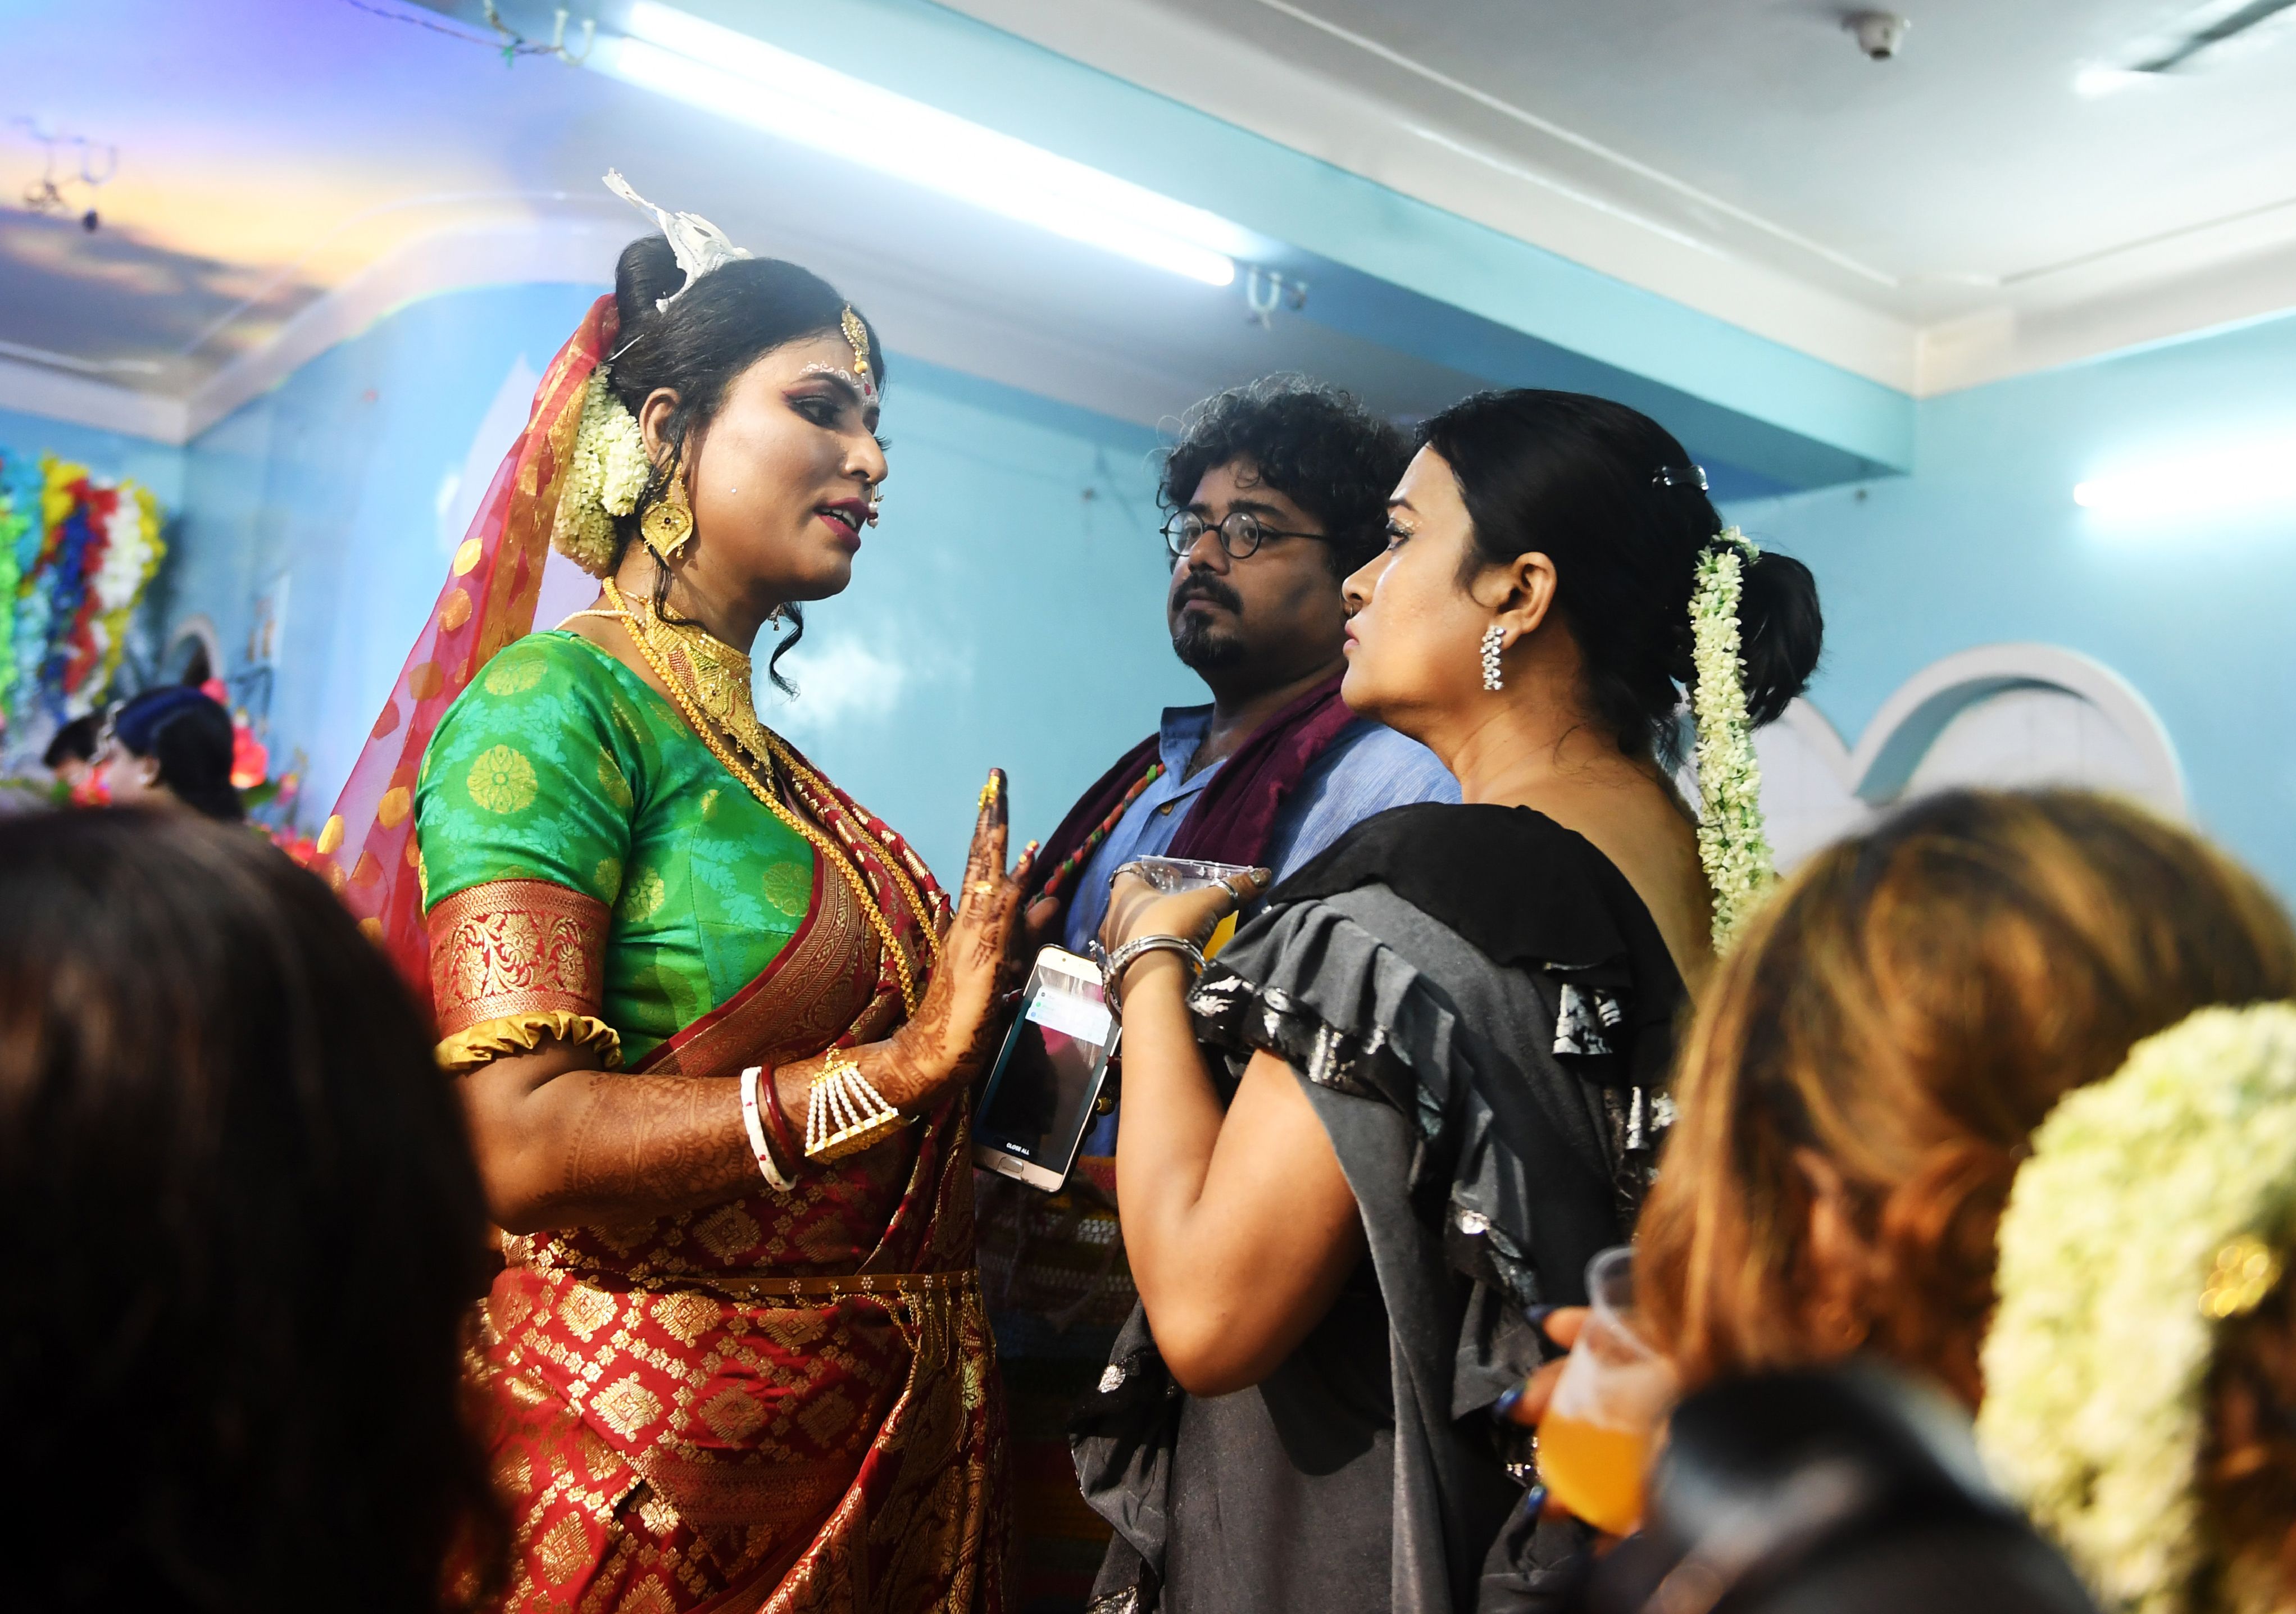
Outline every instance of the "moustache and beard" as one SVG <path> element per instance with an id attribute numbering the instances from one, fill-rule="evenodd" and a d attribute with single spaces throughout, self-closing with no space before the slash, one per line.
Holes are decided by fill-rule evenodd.
<path id="1" fill-rule="evenodd" d="M 1219 623 L 1201 613 L 1182 614 L 1182 607 L 1189 601 L 1200 599 L 1241 616 L 1242 600 L 1234 590 L 1209 572 L 1195 572 L 1175 586 L 1168 601 L 1168 616 L 1173 620 L 1172 639 L 1175 654 L 1183 664 L 1199 672 L 1231 667 L 1244 659 L 1247 648 L 1234 625 Z"/>

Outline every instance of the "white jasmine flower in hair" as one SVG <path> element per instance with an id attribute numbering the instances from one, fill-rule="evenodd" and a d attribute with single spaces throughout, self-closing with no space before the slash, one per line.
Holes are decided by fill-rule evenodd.
<path id="1" fill-rule="evenodd" d="M 1755 549 L 1736 528 L 1727 528 L 1699 559 L 1691 610 L 1694 684 L 1692 706 L 1697 731 L 1695 766 L 1702 807 L 1698 834 L 1700 856 L 1713 893 L 1712 938 L 1718 953 L 1724 948 L 1775 874 L 1760 803 L 1761 777 L 1744 691 L 1739 613 L 1745 560 Z"/>
<path id="2" fill-rule="evenodd" d="M 2118 1074 L 2068 1094 L 2032 1136 L 2032 1155 L 2018 1170 L 1998 1231 L 1997 1305 L 1981 1356 L 1987 1391 L 1976 1428 L 1988 1463 L 2112 1608 L 2135 1614 L 2181 1614 L 2276 1607 L 2276 1563 L 2226 1561 L 2201 1491 L 2210 1429 L 2210 1385 L 2221 1326 L 2256 1307 L 2279 1282 L 2296 1214 L 2296 1004 L 2210 1007 L 2136 1045 Z"/>
<path id="3" fill-rule="evenodd" d="M 594 575 L 602 576 L 611 567 L 619 546 L 611 518 L 632 512 L 650 477 L 652 466 L 637 422 L 612 391 L 603 365 L 587 381 L 579 424 L 561 496 L 552 541 L 559 550 Z"/>

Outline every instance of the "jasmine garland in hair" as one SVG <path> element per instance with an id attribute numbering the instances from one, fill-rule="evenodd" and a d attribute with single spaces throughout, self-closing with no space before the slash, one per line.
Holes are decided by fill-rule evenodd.
<path id="1" fill-rule="evenodd" d="M 2296 1212 L 2296 1004 L 2207 1008 L 2137 1045 L 2115 1076 L 2067 1094 L 2032 1137 L 2032 1156 L 2018 1171 L 1998 1231 L 1997 1308 L 1982 1351 L 1986 1393 L 1976 1430 L 1988 1464 L 2071 1559 L 2109 1609 L 2136 1614 L 2195 1614 L 2279 1607 L 2277 1562 L 2230 1561 L 2202 1505 L 2200 1471 L 2210 1430 L 2209 1382 L 2222 1323 L 2255 1309 L 2277 1283 Z"/>
<path id="2" fill-rule="evenodd" d="M 1734 526 L 1718 535 L 1698 561 L 1691 610 L 1694 683 L 1692 708 L 1696 726 L 1695 766 L 1702 806 L 1698 834 L 1700 856 L 1713 894 L 1712 940 L 1720 953 L 1775 874 L 1760 804 L 1761 778 L 1745 696 L 1739 613 L 1745 561 L 1760 553 Z"/>
<path id="3" fill-rule="evenodd" d="M 639 424 L 611 390 L 606 366 L 601 365 L 587 381 L 581 417 L 553 535 L 553 545 L 592 575 L 603 576 L 611 568 L 618 548 L 612 518 L 631 513 L 652 471 Z"/>

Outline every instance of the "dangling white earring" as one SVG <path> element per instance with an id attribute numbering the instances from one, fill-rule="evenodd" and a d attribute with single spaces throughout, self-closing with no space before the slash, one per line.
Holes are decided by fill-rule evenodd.
<path id="1" fill-rule="evenodd" d="M 1500 692 L 1503 687 L 1500 657 L 1505 640 L 1505 630 L 1495 623 L 1487 630 L 1480 642 L 1480 655 L 1482 686 L 1488 692 Z"/>
<path id="2" fill-rule="evenodd" d="M 778 605 L 767 614 L 766 621 L 776 635 L 780 632 L 787 612 L 787 606 Z"/>

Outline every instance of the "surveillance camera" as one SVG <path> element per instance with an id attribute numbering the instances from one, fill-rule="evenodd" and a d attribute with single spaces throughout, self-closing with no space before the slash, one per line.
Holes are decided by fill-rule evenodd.
<path id="1" fill-rule="evenodd" d="M 1890 60 L 1898 53 L 1911 23 L 1905 18 L 1891 12 L 1874 11 L 1861 11 L 1846 15 L 1842 26 L 1853 35 L 1859 48 L 1870 58 L 1876 61 Z"/>

